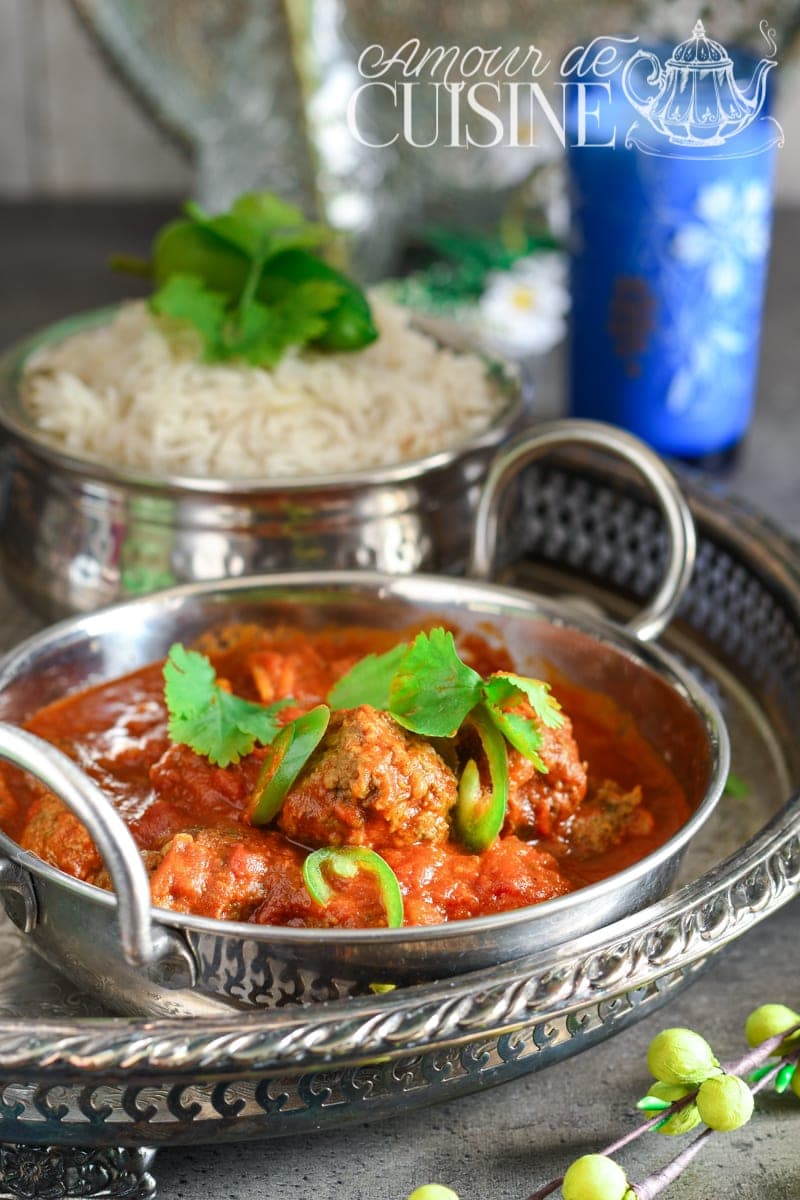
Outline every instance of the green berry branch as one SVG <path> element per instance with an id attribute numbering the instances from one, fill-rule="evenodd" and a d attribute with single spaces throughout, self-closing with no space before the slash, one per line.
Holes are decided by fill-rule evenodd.
<path id="1" fill-rule="evenodd" d="M 765 1004 L 752 1012 L 744 1025 L 749 1051 L 737 1060 L 720 1064 L 705 1038 L 686 1028 L 665 1029 L 655 1037 L 648 1048 L 647 1065 L 655 1080 L 637 1105 L 649 1118 L 598 1153 L 583 1155 L 569 1166 L 564 1175 L 552 1180 L 530 1195 L 526 1200 L 542 1200 L 561 1189 L 562 1200 L 653 1200 L 676 1180 L 714 1134 L 740 1129 L 753 1115 L 755 1094 L 772 1085 L 779 1094 L 790 1089 L 800 1099 L 800 1014 L 782 1004 Z M 648 1131 L 676 1137 L 687 1133 L 703 1123 L 707 1127 L 677 1155 L 642 1181 L 630 1182 L 621 1166 L 611 1157 Z M 437 1183 L 418 1187 L 407 1200 L 458 1200 L 457 1193 Z"/>

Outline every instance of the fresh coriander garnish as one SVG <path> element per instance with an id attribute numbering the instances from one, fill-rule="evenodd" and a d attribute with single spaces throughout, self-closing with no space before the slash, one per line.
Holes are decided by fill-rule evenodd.
<path id="1" fill-rule="evenodd" d="M 731 772 L 729 772 L 723 791 L 724 794 L 735 799 L 744 799 L 750 796 L 750 787 L 747 781 L 743 778 Z"/>
<path id="2" fill-rule="evenodd" d="M 519 706 L 521 694 L 527 699 L 542 726 L 557 728 L 563 724 L 563 716 L 546 683 L 514 674 L 495 674 L 486 681 L 483 688 L 486 708 L 491 718 L 508 741 L 536 766 L 537 770 L 546 773 L 548 769 L 538 752 L 541 745 L 541 732 L 535 723 L 514 709 Z"/>
<path id="3" fill-rule="evenodd" d="M 227 297 L 222 293 L 213 291 L 204 284 L 198 275 L 177 274 L 170 277 L 150 299 L 150 309 L 158 315 L 167 316 L 192 324 L 202 336 L 204 348 L 204 358 L 211 361 L 218 356 L 223 331 L 227 318 Z"/>
<path id="4" fill-rule="evenodd" d="M 559 728 L 565 719 L 546 682 L 510 673 L 497 672 L 484 679 L 460 659 L 452 633 L 440 627 L 418 634 L 411 645 L 401 644 L 382 655 L 367 655 L 333 686 L 326 699 L 332 707 L 355 707 L 363 703 L 389 712 L 399 724 L 416 733 L 430 737 L 453 737 L 467 721 L 476 733 L 489 768 L 490 788 L 484 787 L 476 760 L 468 759 L 461 773 L 455 825 L 465 845 L 476 852 L 487 848 L 503 828 L 508 788 L 507 741 L 531 761 L 539 772 L 547 773 L 548 768 L 541 756 L 542 727 Z"/>
<path id="5" fill-rule="evenodd" d="M 492 673 L 485 680 L 459 657 L 452 633 L 442 628 L 434 628 L 428 633 L 420 632 L 409 646 L 404 643 L 381 655 L 369 655 L 360 661 L 333 686 L 326 699 L 333 708 L 350 707 L 366 704 L 388 711 L 404 728 L 429 737 L 453 736 L 477 704 L 484 703 L 488 714 L 501 733 L 544 773 L 548 770 L 538 754 L 542 740 L 539 725 L 557 729 L 565 722 L 559 704 L 545 682 L 505 672 Z M 526 702 L 533 709 L 534 719 L 525 715 Z"/>
<path id="6" fill-rule="evenodd" d="M 459 658 L 452 633 L 436 627 L 427 634 L 419 634 L 400 660 L 392 677 L 389 689 L 389 710 L 398 723 L 414 732 L 431 736 L 452 737 L 480 698 L 482 685 L 481 676 Z"/>
<path id="7" fill-rule="evenodd" d="M 214 667 L 206 656 L 176 643 L 171 647 L 163 671 L 165 683 L 164 694 L 169 716 L 168 733 L 173 742 L 187 745 L 197 753 L 207 757 L 212 764 L 225 767 L 251 752 L 256 743 L 270 744 L 279 732 L 278 714 L 293 702 L 289 697 L 267 706 L 245 700 L 232 694 L 218 683 Z"/>
<path id="8" fill-rule="evenodd" d="M 273 256 L 289 249 L 317 247 L 326 241 L 327 231 L 324 226 L 307 221 L 299 209 L 270 192 L 259 192 L 240 195 L 229 211 L 215 216 L 210 215 L 196 202 L 188 201 L 184 207 L 187 218 L 199 227 L 252 258 L 262 255 Z"/>
<path id="9" fill-rule="evenodd" d="M 317 254 L 329 231 L 305 219 L 301 211 L 268 192 L 241 195 L 227 212 L 212 217 L 193 201 L 184 206 L 185 217 L 168 223 L 157 235 L 149 263 L 116 255 L 114 266 L 152 276 L 157 287 L 149 302 L 153 313 L 190 323 L 201 335 L 205 362 L 239 359 L 256 366 L 273 367 L 290 347 L 313 345 L 324 350 L 357 350 L 378 337 L 367 298 L 354 281 L 328 265 Z"/>
<path id="10" fill-rule="evenodd" d="M 340 709 L 356 707 L 363 704 L 382 710 L 389 710 L 390 702 L 389 692 L 392 680 L 408 648 L 408 643 L 400 643 L 381 655 L 370 653 L 353 666 L 349 672 L 337 681 L 328 694 L 328 701 L 332 707 Z"/>

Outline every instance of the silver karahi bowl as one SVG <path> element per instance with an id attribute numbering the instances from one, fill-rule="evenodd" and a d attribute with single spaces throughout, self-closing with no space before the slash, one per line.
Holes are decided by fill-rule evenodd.
<path id="1" fill-rule="evenodd" d="M 420 570 L 458 572 L 466 565 L 477 498 L 493 455 L 521 425 L 528 405 L 525 391 L 511 366 L 487 361 L 487 370 L 501 398 L 500 410 L 485 430 L 454 447 L 413 461 L 351 473 L 270 480 L 266 478 L 226 479 L 153 475 L 71 456 L 49 443 L 33 423 L 20 398 L 19 381 L 26 359 L 38 348 L 109 321 L 115 310 L 100 310 L 62 322 L 10 349 L 0 360 L 0 430 L 4 436 L 0 553 L 6 577 L 25 600 L 50 617 L 85 611 L 171 585 L 279 571 L 361 568 L 404 573 Z M 452 349 L 464 349 L 454 332 Z"/>
<path id="2" fill-rule="evenodd" d="M 728 773 L 728 738 L 717 708 L 701 686 L 670 656 L 649 642 L 668 624 L 692 571 L 695 529 L 676 483 L 658 458 L 629 435 L 591 422 L 555 422 L 520 437 L 492 465 L 478 510 L 471 559 L 471 574 L 486 578 L 491 570 L 498 510 L 503 492 L 519 468 L 554 447 L 583 443 L 617 452 L 647 475 L 666 519 L 671 547 L 665 579 L 648 607 L 627 629 L 571 610 L 569 605 L 477 580 L 427 575 L 400 576 L 370 571 L 328 571 L 267 576 L 175 588 L 58 624 L 11 652 L 0 669 L 0 756 L 33 772 L 87 824 L 109 869 L 117 896 L 60 873 L 0 834 L 0 892 L 13 919 L 46 958 L 119 1011 L 159 1014 L 203 1014 L 234 1007 L 324 1000 L 364 992 L 374 983 L 402 984 L 457 975 L 559 945 L 634 912 L 666 893 L 687 844 L 718 802 Z M 234 621 L 281 620 L 307 628 L 348 623 L 400 630 L 432 617 L 466 632 L 495 630 L 522 671 L 565 678 L 582 687 L 605 693 L 635 716 L 639 729 L 669 763 L 687 795 L 692 816 L 662 847 L 610 878 L 554 900 L 496 915 L 420 928 L 345 930 L 298 929 L 218 921 L 151 908 L 147 875 L 134 841 L 110 803 L 69 758 L 17 727 L 32 710 L 74 689 L 128 672 L 163 655 L 174 640 L 189 641 L 206 628 Z"/>

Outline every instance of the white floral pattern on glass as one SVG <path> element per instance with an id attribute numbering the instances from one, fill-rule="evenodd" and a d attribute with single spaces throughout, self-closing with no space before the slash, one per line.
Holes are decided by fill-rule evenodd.
<path id="1" fill-rule="evenodd" d="M 675 229 L 674 223 L 665 217 L 666 257 L 681 270 L 681 286 L 698 288 L 698 303 L 692 306 L 691 320 L 676 319 L 672 332 L 676 366 L 666 397 L 667 408 L 674 413 L 700 412 L 711 381 L 718 395 L 721 375 L 730 379 L 731 388 L 736 389 L 736 364 L 751 351 L 753 322 L 758 320 L 761 300 L 760 288 L 753 285 L 769 250 L 771 201 L 769 190 L 763 182 L 751 181 L 742 183 L 718 182 L 698 189 L 691 216 Z"/>
<path id="2" fill-rule="evenodd" d="M 697 265 L 707 268 L 707 283 L 711 295 L 731 296 L 745 284 L 747 263 L 764 259 L 768 249 L 770 201 L 768 190 L 761 182 L 751 182 L 739 188 L 730 183 L 717 183 L 700 189 L 695 205 L 696 220 L 688 222 L 676 232 L 671 248 L 674 257 L 688 265 Z"/>

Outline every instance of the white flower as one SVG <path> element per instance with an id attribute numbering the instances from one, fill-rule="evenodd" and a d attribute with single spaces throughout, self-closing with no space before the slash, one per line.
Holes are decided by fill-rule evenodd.
<path id="1" fill-rule="evenodd" d="M 476 313 L 476 333 L 486 345 L 510 356 L 520 358 L 543 353 L 557 343 L 565 335 L 565 318 L 569 305 L 565 264 L 562 256 L 555 254 L 531 255 L 518 260 L 510 271 L 490 273 Z"/>

